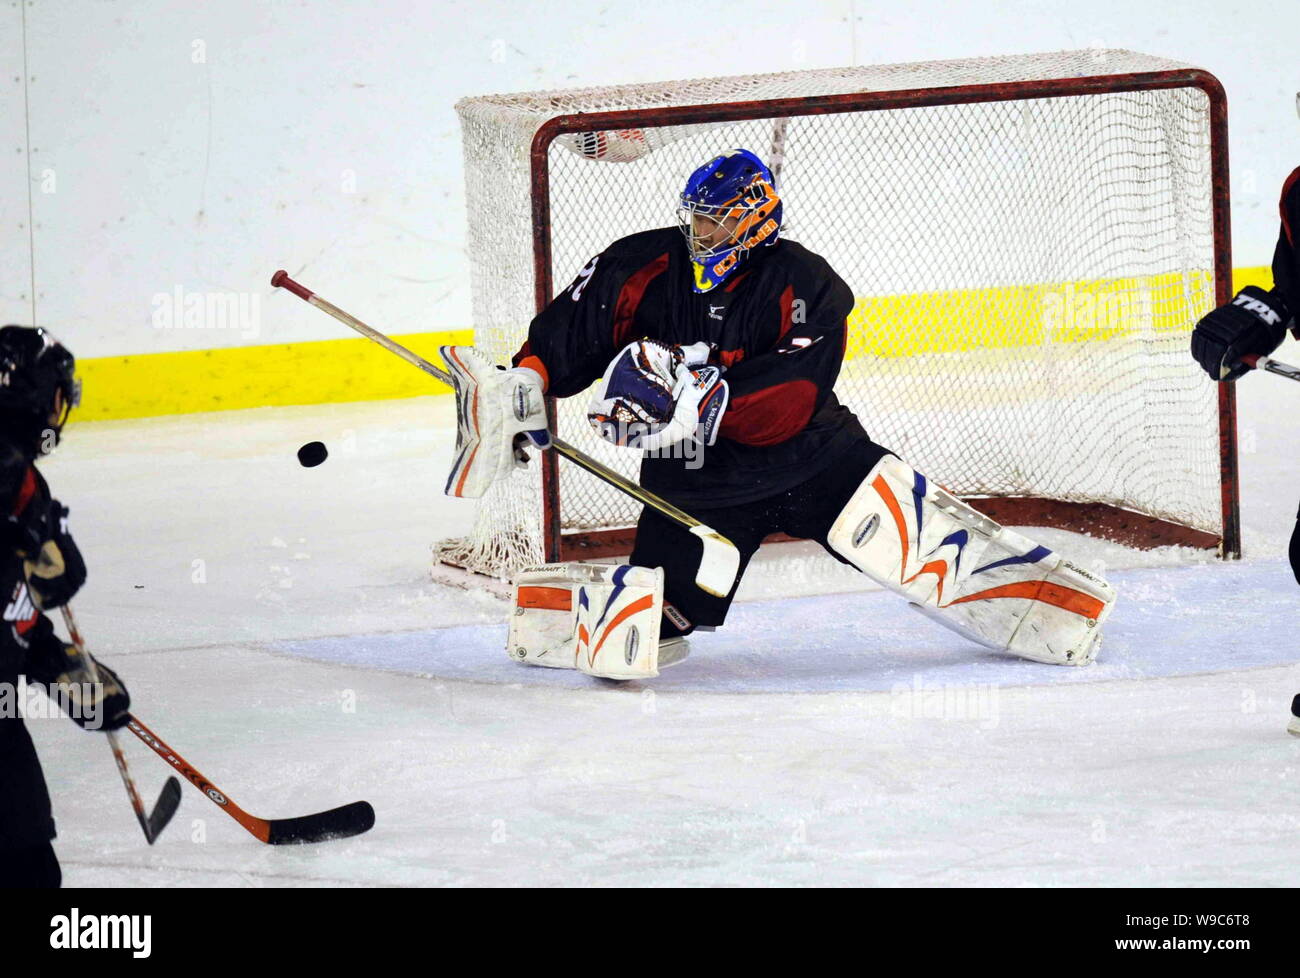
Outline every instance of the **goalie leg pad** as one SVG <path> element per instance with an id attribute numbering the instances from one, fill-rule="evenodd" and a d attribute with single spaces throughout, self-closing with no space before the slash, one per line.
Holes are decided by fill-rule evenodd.
<path id="1" fill-rule="evenodd" d="M 577 563 L 533 568 L 520 573 L 515 580 L 515 610 L 511 618 L 508 649 L 510 657 L 525 664 L 577 669 L 590 675 L 614 679 L 644 679 L 657 677 L 660 665 L 673 664 L 686 658 L 687 643 L 666 643 L 661 656 L 659 640 L 663 608 L 663 570 L 626 565 L 584 564 Z"/>
<path id="2" fill-rule="evenodd" d="M 881 585 L 906 597 L 920 612 L 973 641 L 1036 661 L 1080 666 L 1092 661 L 1098 649 L 1101 627 L 1112 608 L 1116 593 L 1106 582 L 1014 531 L 1006 529 L 933 484 L 895 456 L 887 456 L 875 466 L 838 517 L 827 536 L 831 549 Z"/>
<path id="3" fill-rule="evenodd" d="M 523 664 L 557 668 L 575 668 L 572 644 L 576 631 L 576 618 L 574 592 L 579 584 L 594 579 L 587 569 L 593 565 L 573 564 L 559 564 L 525 569 L 516 575 L 513 582 L 514 610 L 510 620 L 507 651 L 511 658 Z"/>

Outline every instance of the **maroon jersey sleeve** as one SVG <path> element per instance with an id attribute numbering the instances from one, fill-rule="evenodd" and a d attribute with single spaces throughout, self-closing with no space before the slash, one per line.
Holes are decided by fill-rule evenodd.
<path id="1" fill-rule="evenodd" d="M 600 377 L 617 352 L 630 341 L 655 332 L 648 321 L 646 295 L 669 267 L 669 256 L 662 232 L 652 232 L 617 242 L 604 252 L 591 260 L 578 275 L 530 324 L 528 340 L 513 358 L 513 365 L 533 368 L 544 377 L 547 393 L 557 397 L 569 397 L 582 391 Z"/>

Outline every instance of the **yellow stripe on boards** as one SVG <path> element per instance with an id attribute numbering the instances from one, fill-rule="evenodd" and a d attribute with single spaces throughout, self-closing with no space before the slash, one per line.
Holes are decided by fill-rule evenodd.
<path id="1" fill-rule="evenodd" d="M 1197 318 L 1207 310 L 1192 302 L 1212 293 L 1210 277 L 1204 272 L 1049 284 L 1006 286 L 858 298 L 850 315 L 846 357 L 904 358 L 916 355 L 1041 345 L 1047 342 L 1062 343 L 1097 342 L 1137 332 L 1158 333 L 1189 332 Z M 1250 283 L 1271 288 L 1270 268 L 1243 268 L 1234 272 L 1235 289 Z"/>
<path id="2" fill-rule="evenodd" d="M 82 403 L 73 416 L 78 421 L 119 419 L 259 407 L 402 398 L 450 392 L 448 387 L 365 338 L 343 339 L 89 359 L 77 362 L 83 389 Z M 473 342 L 473 330 L 405 334 L 394 339 L 440 366 L 437 350 L 440 345 L 465 345 Z"/>
<path id="3" fill-rule="evenodd" d="M 1247 285 L 1253 285 L 1269 291 L 1273 286 L 1272 266 L 1236 268 L 1233 271 L 1233 283 L 1232 290 L 1234 295 Z"/>
<path id="4" fill-rule="evenodd" d="M 121 419 L 269 406 L 391 399 L 450 392 L 448 388 L 365 339 L 348 339 L 87 359 L 77 363 L 84 394 L 74 421 Z M 1176 275 L 1057 284 L 998 287 L 858 298 L 850 317 L 846 359 L 865 357 L 900 358 L 919 354 L 1036 345 L 1050 338 L 1057 342 L 1099 341 L 1137 330 L 1190 331 L 1195 315 L 1186 298 L 1206 284 L 1195 280 L 1191 289 Z M 437 347 L 473 343 L 472 329 L 399 335 L 397 341 L 438 364 Z M 1268 266 L 1234 269 L 1234 292 L 1249 284 L 1271 289 L 1272 277 Z"/>

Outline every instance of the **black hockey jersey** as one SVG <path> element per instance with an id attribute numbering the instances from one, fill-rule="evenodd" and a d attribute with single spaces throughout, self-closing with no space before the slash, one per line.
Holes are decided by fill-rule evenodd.
<path id="1" fill-rule="evenodd" d="M 1283 187 L 1280 203 L 1281 229 L 1273 261 L 1274 288 L 1281 296 L 1292 316 L 1300 317 L 1300 255 L 1297 251 L 1297 237 L 1300 233 L 1300 167 L 1288 177 Z"/>
<path id="2" fill-rule="evenodd" d="M 698 456 L 681 458 L 645 456 L 640 481 L 648 489 L 690 509 L 743 504 L 778 494 L 818 473 L 855 440 L 868 440 L 856 417 L 838 401 L 832 390 L 842 364 L 854 294 L 824 259 L 789 239 L 758 251 L 723 285 L 705 294 L 693 291 L 691 264 L 682 233 L 674 227 L 642 232 L 617 241 L 597 257 L 531 322 L 528 339 L 512 362 L 536 369 L 545 379 L 548 393 L 561 398 L 578 394 L 598 379 L 618 351 L 633 339 L 650 338 L 683 345 L 704 341 L 712 347 L 710 362 L 723 366 L 731 397 L 715 445 L 698 449 Z"/>
<path id="3" fill-rule="evenodd" d="M 56 678 L 45 661 L 51 652 L 63 649 L 49 619 L 32 605 L 22 564 L 9 533 L 9 516 L 21 518 L 28 508 L 49 507 L 49 490 L 41 477 L 21 453 L 0 438 L 0 536 L 0 654 L 0 750 L 0 852 L 43 844 L 55 836 L 49 795 L 34 748 L 22 717 L 13 712 L 20 693 L 19 676 L 25 676 L 34 683 L 50 682 Z"/>

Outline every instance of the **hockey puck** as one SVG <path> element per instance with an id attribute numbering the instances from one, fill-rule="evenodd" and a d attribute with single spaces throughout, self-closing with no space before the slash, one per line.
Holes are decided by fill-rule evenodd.
<path id="1" fill-rule="evenodd" d="M 328 453 L 326 447 L 322 442 L 316 441 L 302 445 L 297 453 L 298 460 L 303 467 L 316 467 L 326 460 Z"/>

